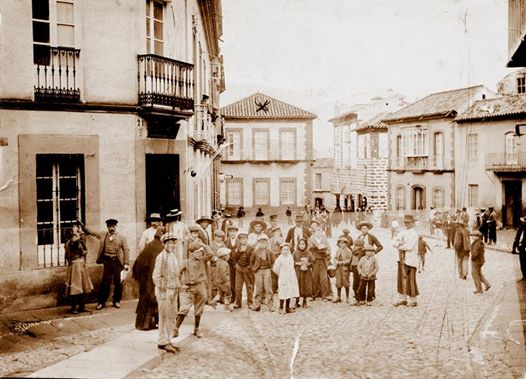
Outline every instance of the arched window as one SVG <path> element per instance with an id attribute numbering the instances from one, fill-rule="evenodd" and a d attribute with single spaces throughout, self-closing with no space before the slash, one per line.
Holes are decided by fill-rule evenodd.
<path id="1" fill-rule="evenodd" d="M 436 209 L 440 209 L 445 207 L 445 196 L 444 189 L 441 187 L 435 187 L 433 188 L 432 197 L 432 206 Z"/>
<path id="2" fill-rule="evenodd" d="M 396 210 L 405 210 L 405 187 L 401 185 L 400 185 L 396 187 L 395 207 Z"/>
<path id="3" fill-rule="evenodd" d="M 506 164 L 509 165 L 518 164 L 518 137 L 513 132 L 509 132 L 505 134 L 506 142 L 506 146 L 505 144 L 506 154 Z"/>
<path id="4" fill-rule="evenodd" d="M 421 210 L 425 209 L 426 206 L 425 201 L 425 187 L 418 185 L 416 185 L 412 187 L 412 209 L 415 210 Z"/>

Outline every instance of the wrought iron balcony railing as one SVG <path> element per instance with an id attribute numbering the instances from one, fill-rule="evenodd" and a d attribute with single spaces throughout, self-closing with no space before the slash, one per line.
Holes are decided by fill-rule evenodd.
<path id="1" fill-rule="evenodd" d="M 193 65 L 188 63 L 178 61 L 153 54 L 138 55 L 138 88 L 139 104 L 142 106 L 151 106 L 158 105 L 174 107 L 183 110 L 194 110 L 194 101 L 193 97 L 194 93 Z"/>
<path id="2" fill-rule="evenodd" d="M 490 153 L 486 154 L 486 170 L 498 172 L 519 172 L 526 171 L 526 152 L 518 152 L 513 154 L 503 153 Z"/>
<path id="3" fill-rule="evenodd" d="M 49 47 L 49 56 L 39 62 L 36 66 L 36 84 L 34 88 L 35 97 L 35 101 L 42 102 L 60 102 L 71 103 L 80 101 L 80 92 L 78 74 L 80 51 L 79 49 L 64 47 Z"/>

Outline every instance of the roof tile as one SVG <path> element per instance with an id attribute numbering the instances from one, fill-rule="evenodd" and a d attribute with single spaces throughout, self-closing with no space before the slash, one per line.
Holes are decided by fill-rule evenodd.
<path id="1" fill-rule="evenodd" d="M 468 110 L 457 117 L 456 121 L 482 120 L 487 119 L 501 118 L 521 115 L 526 117 L 526 94 L 519 95 L 511 95 L 493 99 L 480 100 L 475 102 Z"/>

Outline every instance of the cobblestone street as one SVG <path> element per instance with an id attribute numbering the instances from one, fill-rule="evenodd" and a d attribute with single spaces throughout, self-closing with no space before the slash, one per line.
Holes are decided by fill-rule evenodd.
<path id="1" fill-rule="evenodd" d="M 232 377 L 365 377 L 493 377 L 506 378 L 521 377 L 525 370 L 523 362 L 520 369 L 511 349 L 515 343 L 505 336 L 504 330 L 492 330 L 492 318 L 499 307 L 507 289 L 517 278 L 518 256 L 499 252 L 488 251 L 484 271 L 492 286 L 488 293 L 474 296 L 471 275 L 466 282 L 455 275 L 453 250 L 444 250 L 437 247 L 427 255 L 426 269 L 417 279 L 421 294 L 416 308 L 396 308 L 391 305 L 396 299 L 396 255 L 390 245 L 386 230 L 372 232 L 377 234 L 386 248 L 378 256 L 380 267 L 377 283 L 377 299 L 373 306 L 352 307 L 345 303 L 311 302 L 312 308 L 298 310 L 293 314 L 270 313 L 264 306 L 261 312 L 251 312 L 245 308 L 227 317 L 213 329 L 208 328 L 203 339 L 194 341 L 183 348 L 181 353 L 175 356 L 166 356 L 162 364 L 153 370 L 142 369 L 139 376 L 144 378 L 225 376 Z M 291 361 L 296 340 L 300 347 L 292 366 Z M 520 348 L 524 354 L 524 341 L 520 335 Z"/>

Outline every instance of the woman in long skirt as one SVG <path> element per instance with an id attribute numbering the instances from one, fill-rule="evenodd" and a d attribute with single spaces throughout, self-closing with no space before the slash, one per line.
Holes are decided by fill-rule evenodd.
<path id="1" fill-rule="evenodd" d="M 308 244 L 306 239 L 302 238 L 299 239 L 297 248 L 293 255 L 295 263 L 296 274 L 299 288 L 299 295 L 302 299 L 302 307 L 308 307 L 307 298 L 312 296 L 312 268 L 314 260 L 313 256 L 307 248 Z"/>
<path id="2" fill-rule="evenodd" d="M 86 247 L 85 236 L 82 229 L 82 223 L 79 221 L 72 226 L 72 233 L 71 238 L 65 243 L 65 257 L 68 264 L 66 284 L 67 288 L 67 295 L 70 299 L 71 303 L 71 312 L 75 314 L 86 311 L 85 304 L 85 295 L 90 293 L 94 288 L 90 279 L 86 262 L 86 258 L 88 251 Z"/>
<path id="3" fill-rule="evenodd" d="M 147 330 L 154 329 L 158 322 L 158 306 L 155 295 L 155 287 L 152 279 L 152 275 L 155 265 L 156 258 L 163 249 L 163 245 L 159 239 L 165 230 L 160 226 L 155 233 L 154 240 L 147 244 L 136 260 L 133 266 L 132 271 L 133 278 L 139 283 L 139 300 L 137 306 L 135 328 L 141 330 Z"/>

